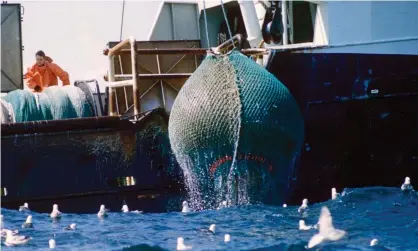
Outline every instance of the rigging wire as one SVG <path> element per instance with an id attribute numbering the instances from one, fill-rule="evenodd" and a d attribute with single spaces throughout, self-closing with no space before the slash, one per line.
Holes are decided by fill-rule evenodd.
<path id="1" fill-rule="evenodd" d="M 224 6 L 223 0 L 220 0 L 223 13 L 224 17 L 227 27 L 230 38 L 231 40 L 232 38 L 232 34 L 229 23 L 227 17 L 226 12 Z M 235 47 L 236 49 L 234 41 L 232 44 L 234 49 Z"/>
<path id="2" fill-rule="evenodd" d="M 210 48 L 209 34 L 208 29 L 207 17 L 206 10 L 206 6 L 205 2 L 207 1 L 203 0 L 203 5 L 204 17 L 205 29 L 206 33 L 207 45 L 208 47 L 206 48 Z"/>

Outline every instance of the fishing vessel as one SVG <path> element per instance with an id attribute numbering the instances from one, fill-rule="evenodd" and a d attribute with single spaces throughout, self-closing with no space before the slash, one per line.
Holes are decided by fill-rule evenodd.
<path id="1" fill-rule="evenodd" d="M 418 123 L 415 113 L 418 101 L 418 19 L 415 14 L 418 10 L 418 2 L 376 1 L 347 2 L 337 1 L 227 1 L 219 2 L 207 1 L 196 3 L 163 2 L 160 7 L 159 15 L 148 39 L 183 39 L 200 38 L 203 46 L 216 46 L 228 39 L 231 35 L 242 34 L 248 41 L 247 48 L 265 48 L 268 54 L 257 58 L 258 62 L 277 77 L 289 90 L 299 105 L 305 121 L 305 141 L 297 160 L 288 199 L 295 204 L 306 197 L 313 201 L 321 201 L 329 198 L 331 188 L 375 186 L 397 186 L 403 182 L 405 176 L 409 176 L 417 182 L 418 149 L 415 144 L 418 134 L 415 129 Z M 196 4 L 200 14 L 196 25 L 173 37 L 173 31 L 179 30 L 184 19 L 186 9 L 192 9 Z M 190 11 L 189 18 L 198 15 Z M 232 34 L 228 34 L 228 23 Z"/>
<path id="2" fill-rule="evenodd" d="M 171 152 L 167 136 L 167 126 L 171 107 L 181 87 L 199 65 L 208 48 L 228 44 L 230 37 L 239 34 L 244 38 L 240 49 L 276 76 L 289 90 L 299 105 L 305 121 L 305 139 L 295 164 L 286 203 L 298 203 L 307 196 L 313 202 L 328 199 L 331 187 L 397 186 L 409 175 L 414 186 L 418 178 L 418 149 L 416 145 L 418 120 L 414 112 L 418 102 L 418 19 L 414 14 L 418 9 L 416 2 L 400 2 L 268 1 L 178 2 L 162 1 L 147 41 L 137 41 L 133 38 L 109 43 L 105 52 L 110 66 L 105 78 L 109 83 L 106 90 L 99 89 L 94 80 L 82 80 L 75 83 L 89 98 L 94 117 L 15 123 L 2 123 L 2 207 L 14 208 L 28 201 L 36 211 L 48 211 L 55 202 L 70 212 L 95 212 L 101 203 L 116 210 L 124 203 L 135 209 L 147 211 L 178 210 L 184 190 L 182 173 Z M 2 51 L 9 51 L 10 69 L 6 69 L 2 61 L 2 93 L 24 88 L 21 78 L 21 36 L 5 36 L 14 41 L 6 43 L 2 41 Z M 7 18 L 15 18 L 9 29 L 10 34 L 20 34 L 20 5 L 2 4 L 2 11 L 11 11 Z"/>

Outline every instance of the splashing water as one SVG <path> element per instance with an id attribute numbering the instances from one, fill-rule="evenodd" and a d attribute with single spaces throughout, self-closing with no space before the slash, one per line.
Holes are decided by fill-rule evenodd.
<path id="1" fill-rule="evenodd" d="M 21 226 L 28 214 L 19 211 L 2 209 L 4 217 L 4 227 L 11 230 L 19 229 L 19 235 L 27 235 L 33 238 L 27 245 L 17 248 L 21 250 L 47 250 L 49 238 L 56 240 L 57 250 L 176 250 L 177 237 L 183 237 L 187 245 L 191 245 L 196 250 L 305 250 L 310 239 L 318 230 L 299 231 L 298 226 L 299 220 L 304 220 L 307 225 L 316 225 L 322 206 L 328 207 L 332 215 L 334 227 L 348 232 L 345 237 L 335 242 L 324 242 L 310 250 L 415 250 L 418 245 L 418 221 L 416 217 L 418 206 L 418 194 L 414 192 L 405 193 L 396 188 L 371 187 L 373 188 L 346 189 L 343 196 L 338 199 L 310 205 L 310 211 L 305 215 L 300 215 L 297 211 L 299 205 L 290 205 L 286 208 L 279 206 L 253 205 L 232 207 L 221 210 L 209 210 L 186 214 L 181 214 L 181 200 L 178 201 L 178 212 L 155 214 L 146 213 L 138 214 L 120 212 L 120 206 L 110 208 L 109 217 L 100 221 L 95 214 L 67 214 L 65 207 L 59 207 L 63 214 L 60 221 L 52 221 L 47 214 L 32 212 L 34 229 L 22 229 Z M 208 229 L 212 223 L 217 226 L 215 235 L 200 231 L 200 229 Z M 379 239 L 379 244 L 376 249 L 370 246 L 371 239 Z M 77 230 L 64 230 L 71 223 L 77 223 Z M 7 251 L 17 250 L 15 247 L 5 247 L 3 243 L 1 249 Z M 230 234 L 231 242 L 224 243 L 224 234 Z"/>

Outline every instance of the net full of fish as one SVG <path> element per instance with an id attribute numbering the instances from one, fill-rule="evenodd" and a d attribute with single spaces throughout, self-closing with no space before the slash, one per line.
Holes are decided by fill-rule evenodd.
<path id="1" fill-rule="evenodd" d="M 178 162 L 184 172 L 192 206 L 199 208 L 214 208 L 223 200 L 233 203 L 243 204 L 256 201 L 281 203 L 285 199 L 289 181 L 294 171 L 294 160 L 301 147 L 304 135 L 304 123 L 299 107 L 286 87 L 273 75 L 236 49 L 225 55 L 208 55 L 199 67 L 187 81 L 178 94 L 171 111 L 169 123 L 169 135 L 172 148 Z"/>

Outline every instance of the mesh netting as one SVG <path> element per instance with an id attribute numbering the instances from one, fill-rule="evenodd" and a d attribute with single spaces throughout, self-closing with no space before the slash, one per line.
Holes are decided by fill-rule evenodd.
<path id="1" fill-rule="evenodd" d="M 169 125 L 170 142 L 177 159 L 183 170 L 186 177 L 186 183 L 192 200 L 198 200 L 209 191 L 215 191 L 214 199 L 209 204 L 241 194 L 243 203 L 254 200 L 266 200 L 268 196 L 281 197 L 284 193 L 292 172 L 294 158 L 302 145 L 304 135 L 303 118 L 295 101 L 287 88 L 270 73 L 250 59 L 235 50 L 229 54 L 221 56 L 207 56 L 200 66 L 188 80 L 178 94 L 171 111 Z M 203 203 L 202 207 L 207 207 L 208 198 L 193 203 Z"/>
<path id="2" fill-rule="evenodd" d="M 81 89 L 74 86 L 68 85 L 63 87 L 62 87 L 67 93 L 70 100 L 76 112 L 78 118 L 79 117 L 89 117 L 93 116 L 93 112 L 92 107 L 90 101 L 87 97 L 87 96 Z"/>
<path id="3" fill-rule="evenodd" d="M 86 117 L 90 117 L 94 115 L 92 105 L 84 92 L 80 89 L 74 86 L 66 86 L 62 87 L 56 86 L 47 87 L 42 93 L 35 93 L 25 90 L 16 90 L 9 93 L 1 99 L 11 104 L 15 118 L 15 122 L 22 122 L 44 120 L 53 120 L 75 118 Z"/>
<path id="4" fill-rule="evenodd" d="M 48 97 L 50 101 L 51 107 L 51 112 L 54 120 L 73 118 L 78 118 L 77 114 L 76 109 L 70 99 L 68 91 L 62 87 L 56 86 L 52 86 L 45 89 L 44 92 Z"/>
<path id="5" fill-rule="evenodd" d="M 15 116 L 15 121 L 18 122 L 32 121 L 43 120 L 42 114 L 38 108 L 37 102 L 35 97 L 32 92 L 24 90 L 16 90 L 7 94 L 3 99 L 12 105 Z"/>
<path id="6" fill-rule="evenodd" d="M 38 107 L 38 108 L 42 114 L 43 119 L 46 120 L 52 120 L 53 118 L 51 110 L 51 102 L 48 96 L 44 93 L 36 93 L 34 94 L 37 101 Z"/>

